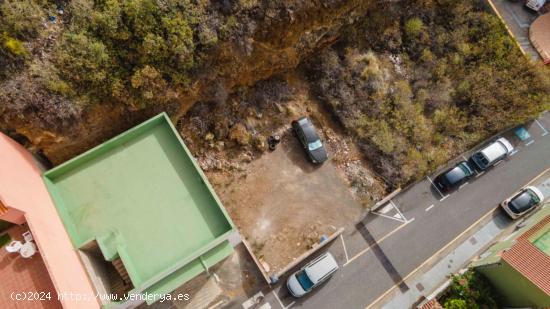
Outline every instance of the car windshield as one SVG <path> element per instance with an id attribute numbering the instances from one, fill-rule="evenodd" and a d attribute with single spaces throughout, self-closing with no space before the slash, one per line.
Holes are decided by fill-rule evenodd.
<path id="1" fill-rule="evenodd" d="M 530 190 L 526 190 L 514 197 L 510 203 L 510 209 L 515 213 L 521 213 L 529 209 L 534 205 L 535 205 L 540 202 L 540 200 L 536 194 Z"/>
<path id="2" fill-rule="evenodd" d="M 462 163 L 458 165 L 461 170 L 463 171 L 466 176 L 468 176 L 472 175 L 472 171 L 471 170 L 466 163 Z"/>
<path id="3" fill-rule="evenodd" d="M 487 165 L 489 163 L 488 159 L 481 153 L 479 152 L 474 155 L 475 159 L 477 159 L 479 163 L 484 164 L 482 165 Z"/>
<path id="4" fill-rule="evenodd" d="M 298 273 L 297 273 L 296 277 L 298 281 L 304 290 L 306 291 L 310 290 L 313 286 L 314 285 L 312 281 L 309 278 L 304 270 L 303 270 Z"/>
<path id="5" fill-rule="evenodd" d="M 312 151 L 318 149 L 322 147 L 322 143 L 320 139 L 317 140 L 313 142 L 309 143 L 308 147 L 310 151 Z"/>

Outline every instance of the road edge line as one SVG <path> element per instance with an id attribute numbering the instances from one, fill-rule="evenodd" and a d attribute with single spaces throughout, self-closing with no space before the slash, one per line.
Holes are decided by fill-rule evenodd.
<path id="1" fill-rule="evenodd" d="M 390 293 L 397 287 L 406 280 L 416 273 L 419 269 L 423 267 L 429 262 L 436 256 L 446 249 L 452 244 L 459 238 L 463 236 L 468 232 L 475 226 L 489 215 L 493 213 L 500 208 L 500 205 L 490 210 L 488 213 L 487 213 L 477 220 L 465 230 L 454 238 L 443 247 L 427 259 L 420 265 L 414 269 L 410 272 L 397 283 L 395 284 L 375 300 L 368 305 L 365 309 L 369 309 Z M 526 183 L 522 188 L 529 185 L 536 180 L 549 171 L 550 171 L 550 167 L 549 167 Z"/>
<path id="2" fill-rule="evenodd" d="M 495 212 L 499 207 L 499 206 L 493 208 L 472 224 L 466 229 L 454 238 L 444 246 L 428 258 L 421 264 L 410 272 L 398 282 L 396 283 L 390 288 L 365 308 L 366 309 L 370 308 L 379 302 L 379 301 L 390 293 L 402 283 L 416 273 L 420 269 L 423 267 L 435 257 L 445 250 L 457 240 L 463 236 L 483 220 L 489 215 Z"/>

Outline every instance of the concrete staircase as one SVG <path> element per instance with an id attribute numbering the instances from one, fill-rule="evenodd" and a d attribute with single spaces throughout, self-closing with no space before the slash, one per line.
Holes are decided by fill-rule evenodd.
<path id="1" fill-rule="evenodd" d="M 126 291 L 129 291 L 132 287 L 132 283 L 130 279 L 129 275 L 123 263 L 120 258 L 118 258 L 114 260 L 113 259 L 112 264 L 122 279 L 122 283 L 125 287 Z M 114 282 L 112 283 L 116 284 L 118 283 Z"/>

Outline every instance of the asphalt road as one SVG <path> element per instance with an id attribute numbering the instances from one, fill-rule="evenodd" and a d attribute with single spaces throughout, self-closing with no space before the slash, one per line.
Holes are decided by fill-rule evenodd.
<path id="1" fill-rule="evenodd" d="M 536 50 L 532 45 L 529 39 L 529 27 L 534 20 L 540 15 L 540 13 L 531 11 L 524 6 L 524 1 L 498 0 L 487 0 L 492 2 L 498 13 L 501 16 L 505 23 L 513 34 L 518 43 L 532 60 L 538 61 L 541 59 Z"/>
<path id="2" fill-rule="evenodd" d="M 496 208 L 501 201 L 538 176 L 550 167 L 550 135 L 547 130 L 550 126 L 550 115 L 548 113 L 536 121 L 525 125 L 531 136 L 529 140 L 519 141 L 512 130 L 502 134 L 512 142 L 517 150 L 514 154 L 494 167 L 470 181 L 458 190 L 445 197 L 435 190 L 428 178 L 417 183 L 395 197 L 392 201 L 375 212 L 369 214 L 355 226 L 347 227 L 342 237 L 331 244 L 329 249 L 337 259 L 341 268 L 335 276 L 305 298 L 295 299 L 288 295 L 283 282 L 270 291 L 265 291 L 267 301 L 274 308 L 380 308 L 383 296 L 398 289 L 404 291 L 414 288 L 403 283 L 404 279 L 416 272 L 420 266 L 437 261 L 437 254 L 451 243 L 462 233 Z M 461 156 L 449 164 L 462 160 Z"/>

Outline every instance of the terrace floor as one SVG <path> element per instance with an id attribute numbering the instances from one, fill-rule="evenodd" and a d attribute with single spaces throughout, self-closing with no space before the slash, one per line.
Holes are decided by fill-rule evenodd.
<path id="1" fill-rule="evenodd" d="M 0 276 L 1 280 L 0 291 L 0 308 L 33 309 L 37 308 L 46 309 L 62 308 L 61 304 L 57 299 L 57 294 L 40 253 L 36 253 L 33 257 L 26 259 L 22 257 L 17 253 L 8 253 L 3 246 L 0 250 Z M 42 298 L 49 294 L 52 300 L 36 301 L 23 300 L 19 301 L 12 300 L 12 293 L 23 293 L 26 292 L 37 292 L 42 293 Z M 22 234 L 30 229 L 25 225 L 11 227 L 7 232 L 13 240 L 17 240 L 24 242 Z"/>

